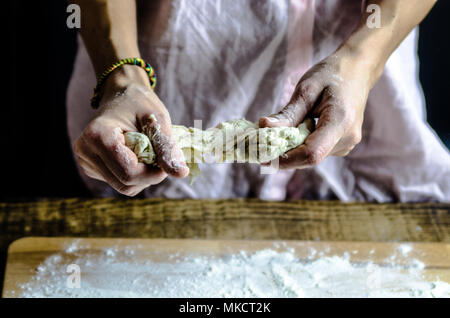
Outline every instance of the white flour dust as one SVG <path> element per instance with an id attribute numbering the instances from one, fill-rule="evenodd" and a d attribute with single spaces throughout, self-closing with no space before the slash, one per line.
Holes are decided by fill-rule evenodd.
<path id="1" fill-rule="evenodd" d="M 416 259 L 408 259 L 408 266 L 390 265 L 377 265 L 373 263 L 350 263 L 350 252 L 340 256 L 328 256 L 311 248 L 308 259 L 300 260 L 296 257 L 293 248 L 282 251 L 267 249 L 248 254 L 243 252 L 223 257 L 212 257 L 197 255 L 184 256 L 174 255 L 163 257 L 150 253 L 142 260 L 132 247 L 120 250 L 113 247 L 95 253 L 72 245 L 62 253 L 52 255 L 39 265 L 32 279 L 21 286 L 20 297 L 450 297 L 450 285 L 437 279 L 428 282 L 423 276 L 424 264 Z M 69 275 L 66 271 L 68 264 L 77 264 L 81 270 L 81 288 L 67 288 L 67 279 Z M 392 260 L 402 257 L 406 259 L 412 247 L 404 244 L 388 259 Z"/>

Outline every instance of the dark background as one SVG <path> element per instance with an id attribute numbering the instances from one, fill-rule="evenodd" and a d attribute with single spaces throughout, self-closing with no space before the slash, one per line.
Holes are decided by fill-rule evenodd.
<path id="1" fill-rule="evenodd" d="M 0 160 L 1 182 L 0 201 L 12 201 L 42 197 L 90 197 L 78 174 L 72 156 L 66 129 L 65 104 L 65 92 L 72 70 L 76 49 L 76 31 L 66 28 L 66 2 L 61 0 L 31 1 L 14 0 L 2 2 L 2 13 L 5 33 L 1 52 L 6 55 L 2 60 L 2 71 L 3 83 L 0 98 L 1 138 L 1 153 Z M 448 33 L 450 29 L 450 1 L 440 0 L 420 27 L 420 47 L 419 52 L 421 63 L 420 74 L 428 109 L 428 121 L 448 146 L 450 145 L 449 105 L 448 100 L 450 85 L 449 75 L 450 67 Z M 52 136 L 53 143 L 49 142 L 51 133 L 57 136 Z"/>

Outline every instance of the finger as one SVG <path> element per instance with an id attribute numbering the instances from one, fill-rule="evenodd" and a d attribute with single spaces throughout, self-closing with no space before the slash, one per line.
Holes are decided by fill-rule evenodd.
<path id="1" fill-rule="evenodd" d="M 177 145 L 172 136 L 171 124 L 161 116 L 157 118 L 153 116 L 147 116 L 142 119 L 142 127 L 144 132 L 149 136 L 156 154 L 157 165 L 160 167 L 168 174 L 175 177 L 182 178 L 186 177 L 189 173 L 189 169 L 185 162 L 184 156 L 181 150 Z"/>
<path id="2" fill-rule="evenodd" d="M 350 139 L 343 136 L 330 153 L 330 155 L 335 156 L 345 156 L 349 154 L 354 148 L 356 144 L 350 143 L 348 140 Z"/>
<path id="3" fill-rule="evenodd" d="M 130 196 L 137 194 L 136 192 L 140 189 L 140 186 L 131 186 L 123 184 L 109 169 L 104 163 L 100 156 L 96 155 L 85 143 L 81 142 L 78 145 L 78 150 L 82 153 L 84 157 L 82 159 L 90 163 L 101 176 L 101 178 L 117 191 L 122 194 Z"/>
<path id="4" fill-rule="evenodd" d="M 75 142 L 73 147 L 76 158 L 79 165 L 82 169 L 85 174 L 90 177 L 101 181 L 105 181 L 104 179 L 92 163 L 89 158 L 89 151 L 86 151 L 86 147 L 83 147 L 83 140 L 80 136 Z"/>
<path id="5" fill-rule="evenodd" d="M 99 156 L 96 156 L 92 158 L 92 159 L 95 164 L 103 177 L 109 185 L 110 185 L 117 191 L 122 194 L 129 196 L 134 196 L 136 192 L 137 186 L 131 185 L 131 186 L 123 184 L 108 168 L 104 163 Z"/>
<path id="6" fill-rule="evenodd" d="M 337 151 L 334 151 L 330 154 L 333 156 L 337 156 L 342 157 L 346 156 L 352 151 L 354 147 L 351 148 Z"/>
<path id="7" fill-rule="evenodd" d="M 86 160 L 80 157 L 77 157 L 78 162 L 80 166 L 83 170 L 86 175 L 94 179 L 106 182 L 106 181 L 93 165 L 94 164 L 92 164 Z"/>
<path id="8" fill-rule="evenodd" d="M 131 188 L 128 194 L 125 195 L 132 197 L 133 197 L 137 195 L 142 192 L 142 191 L 148 187 L 149 186 L 145 186 L 141 185 L 143 186 L 133 186 L 132 190 Z"/>
<path id="9" fill-rule="evenodd" d="M 134 152 L 125 145 L 125 141 L 123 131 L 117 127 L 111 128 L 103 127 L 103 128 L 98 137 L 92 139 L 92 143 L 89 143 L 91 151 L 99 156 L 107 167 L 122 184 L 129 185 L 143 185 L 147 186 L 161 182 L 167 175 L 161 169 L 140 163 Z"/>
<path id="10" fill-rule="evenodd" d="M 361 121 L 359 125 L 353 125 L 352 129 L 349 130 L 336 146 L 331 154 L 334 156 L 346 156 L 361 142 L 362 138 L 362 123 Z"/>
<path id="11" fill-rule="evenodd" d="M 322 91 L 322 87 L 319 83 L 308 80 L 303 80 L 298 84 L 293 94 L 289 103 L 279 112 L 269 116 L 261 117 L 259 121 L 259 126 L 262 127 L 297 126 L 301 123 L 319 98 Z"/>
<path id="12" fill-rule="evenodd" d="M 329 155 L 342 137 L 344 133 L 344 129 L 331 110 L 325 110 L 320 117 L 315 131 L 307 137 L 304 144 L 288 152 L 284 155 L 280 156 L 279 164 L 281 169 L 305 168 L 318 164 Z"/>

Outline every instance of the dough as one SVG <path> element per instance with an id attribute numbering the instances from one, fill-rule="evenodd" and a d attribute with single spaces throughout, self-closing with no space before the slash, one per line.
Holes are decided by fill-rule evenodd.
<path id="1" fill-rule="evenodd" d="M 200 174 L 198 163 L 205 162 L 209 163 L 216 162 L 236 162 L 261 163 L 273 160 L 288 151 L 302 144 L 308 135 L 312 132 L 314 124 L 311 119 L 307 119 L 297 127 L 287 127 L 259 128 L 258 125 L 244 119 L 238 119 L 221 123 L 217 126 L 204 131 L 194 128 L 177 125 L 173 125 L 172 129 L 174 140 L 183 152 L 187 164 L 191 171 L 191 178 Z M 155 164 L 156 156 L 150 139 L 147 135 L 136 132 L 127 132 L 125 136 L 125 143 L 136 155 L 141 163 Z"/>

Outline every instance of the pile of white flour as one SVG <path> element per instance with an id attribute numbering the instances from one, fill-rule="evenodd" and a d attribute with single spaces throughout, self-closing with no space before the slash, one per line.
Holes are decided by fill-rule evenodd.
<path id="1" fill-rule="evenodd" d="M 170 261 L 153 261 L 137 262 L 135 252 L 132 247 L 122 250 L 112 247 L 95 253 L 79 249 L 76 245 L 69 247 L 65 252 L 51 255 L 38 267 L 36 273 L 30 281 L 20 286 L 21 290 L 20 297 L 450 297 L 450 285 L 437 279 L 431 283 L 423 278 L 424 264 L 416 259 L 410 259 L 408 266 L 382 266 L 371 263 L 357 264 L 349 262 L 349 254 L 338 256 L 328 256 L 311 249 L 309 260 L 299 260 L 292 249 L 280 251 L 273 249 L 260 250 L 250 255 L 243 252 L 221 258 L 196 255 L 184 256 L 172 255 Z M 68 288 L 67 279 L 69 275 L 66 271 L 69 264 L 77 264 L 80 269 L 80 288 Z M 410 245 L 402 245 L 392 259 L 398 256 L 406 257 L 411 249 Z"/>

